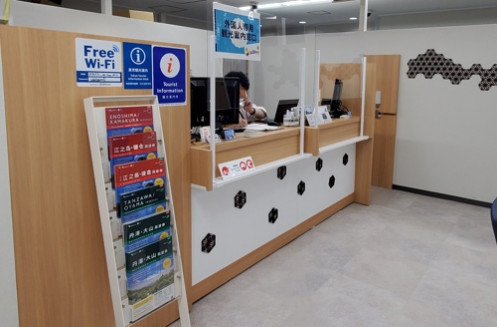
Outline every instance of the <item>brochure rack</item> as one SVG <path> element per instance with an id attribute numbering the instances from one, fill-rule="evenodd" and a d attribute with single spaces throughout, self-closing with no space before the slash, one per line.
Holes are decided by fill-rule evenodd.
<path id="1" fill-rule="evenodd" d="M 174 209 L 158 102 L 156 96 L 100 96 L 86 98 L 84 102 L 98 202 L 108 273 L 116 326 L 122 327 L 132 325 L 176 298 L 178 303 L 181 325 L 189 327 L 190 321 L 177 232 L 175 221 Z"/>

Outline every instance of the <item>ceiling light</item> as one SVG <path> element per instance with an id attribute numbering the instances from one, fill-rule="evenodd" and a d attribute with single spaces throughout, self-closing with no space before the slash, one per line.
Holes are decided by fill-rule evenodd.
<path id="1" fill-rule="evenodd" d="M 306 24 L 306 21 L 299 21 L 299 24 Z"/>
<path id="2" fill-rule="evenodd" d="M 350 17 L 349 20 L 356 20 L 359 18 L 355 17 Z"/>
<path id="3" fill-rule="evenodd" d="M 283 5 L 280 3 L 270 3 L 266 4 L 263 4 L 257 5 L 257 7 L 259 10 L 262 9 L 272 9 L 281 7 Z M 252 6 L 245 6 L 243 7 L 239 7 L 239 9 L 244 10 L 251 10 L 252 8 Z"/>
<path id="4" fill-rule="evenodd" d="M 333 0 L 293 0 L 291 1 L 287 1 L 282 3 L 283 6 L 293 6 L 310 5 L 314 4 L 321 3 L 333 2 Z"/>
<path id="5" fill-rule="evenodd" d="M 332 0 L 294 0 L 290 1 L 281 2 L 274 3 L 258 4 L 257 7 L 259 10 L 262 9 L 272 9 L 282 7 L 298 6 L 305 5 L 309 5 L 321 3 L 330 3 L 334 1 Z M 244 7 L 239 7 L 239 9 L 244 10 L 251 10 L 253 6 L 242 6 Z"/>

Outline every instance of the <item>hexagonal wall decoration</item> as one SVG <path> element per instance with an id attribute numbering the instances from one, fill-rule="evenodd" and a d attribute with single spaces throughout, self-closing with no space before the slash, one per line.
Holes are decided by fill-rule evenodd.
<path id="1" fill-rule="evenodd" d="M 286 166 L 280 166 L 279 168 L 278 166 L 277 173 L 277 177 L 281 180 L 283 180 L 286 175 Z"/>
<path id="2" fill-rule="evenodd" d="M 479 75 L 481 79 L 478 87 L 483 91 L 487 91 L 493 86 L 497 85 L 497 64 L 495 64 L 489 69 L 483 69 L 480 64 L 474 64 L 468 69 L 464 69 L 461 64 L 454 63 L 452 59 L 447 59 L 443 54 L 439 54 L 433 49 L 428 49 L 424 54 L 420 54 L 414 59 L 410 59 L 408 62 L 408 69 L 407 74 L 408 78 L 413 79 L 419 74 L 423 75 L 427 79 L 432 79 L 435 74 L 440 74 L 442 78 L 450 81 L 453 85 L 457 85 L 464 80 L 468 80 L 474 75 Z"/>
<path id="3" fill-rule="evenodd" d="M 329 182 L 328 184 L 330 188 L 334 188 L 333 187 L 335 184 L 335 176 L 333 175 L 329 178 Z"/>
<path id="4" fill-rule="evenodd" d="M 303 195 L 303 194 L 305 191 L 305 183 L 306 182 L 300 181 L 297 188 L 297 191 L 299 195 Z"/>
<path id="5" fill-rule="evenodd" d="M 349 158 L 347 153 L 345 153 L 343 157 L 343 160 L 342 161 L 344 166 L 345 166 L 347 165 L 348 161 Z"/>
<path id="6" fill-rule="evenodd" d="M 213 248 L 215 247 L 216 243 L 216 235 L 209 233 L 202 239 L 201 244 L 201 251 L 205 253 L 210 253 Z"/>
<path id="7" fill-rule="evenodd" d="M 278 209 L 276 208 L 272 208 L 268 215 L 268 222 L 272 224 L 274 224 L 278 218 Z"/>
<path id="8" fill-rule="evenodd" d="M 240 190 L 235 196 L 234 199 L 234 205 L 235 207 L 240 209 L 246 204 L 247 200 L 247 196 L 245 192 Z"/>
<path id="9" fill-rule="evenodd" d="M 320 158 L 319 158 L 316 160 L 315 167 L 318 172 L 321 171 L 323 164 L 323 160 Z"/>

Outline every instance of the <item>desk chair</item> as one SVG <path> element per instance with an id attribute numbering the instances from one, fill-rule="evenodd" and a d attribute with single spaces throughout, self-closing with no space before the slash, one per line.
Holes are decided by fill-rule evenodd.
<path id="1" fill-rule="evenodd" d="M 497 198 L 496 198 L 493 203 L 491 209 L 491 219 L 494 233 L 497 243 Z"/>

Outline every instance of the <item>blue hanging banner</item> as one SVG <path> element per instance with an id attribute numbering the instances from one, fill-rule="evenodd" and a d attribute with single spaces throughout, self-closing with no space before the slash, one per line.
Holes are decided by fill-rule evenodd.
<path id="1" fill-rule="evenodd" d="M 216 41 L 216 50 L 217 56 L 221 58 L 238 59 L 260 61 L 261 57 L 260 32 L 260 15 L 255 12 L 244 11 L 234 7 L 224 5 L 217 3 L 213 3 L 214 21 Z"/>
<path id="2" fill-rule="evenodd" d="M 153 54 L 153 92 L 157 97 L 160 104 L 167 105 L 186 105 L 187 101 L 187 83 L 186 50 L 183 48 L 177 48 L 158 46 L 153 46 L 152 50 Z"/>

